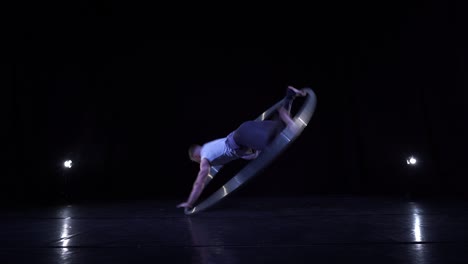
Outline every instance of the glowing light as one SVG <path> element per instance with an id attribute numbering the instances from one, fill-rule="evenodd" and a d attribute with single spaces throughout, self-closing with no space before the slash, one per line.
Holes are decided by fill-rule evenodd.
<path id="1" fill-rule="evenodd" d="M 412 156 L 410 157 L 406 160 L 406 161 L 408 165 L 416 165 L 417 161 L 417 159 Z"/>
<path id="2" fill-rule="evenodd" d="M 70 160 L 68 160 L 64 162 L 64 167 L 69 168 L 73 167 L 72 166 L 72 161 Z"/>

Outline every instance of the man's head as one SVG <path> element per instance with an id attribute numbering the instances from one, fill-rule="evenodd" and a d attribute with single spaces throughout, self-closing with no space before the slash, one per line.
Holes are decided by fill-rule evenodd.
<path id="1" fill-rule="evenodd" d="M 201 151 L 201 146 L 197 144 L 192 144 L 189 148 L 188 152 L 189 156 L 189 158 L 193 161 L 200 163 L 201 157 L 200 153 Z"/>

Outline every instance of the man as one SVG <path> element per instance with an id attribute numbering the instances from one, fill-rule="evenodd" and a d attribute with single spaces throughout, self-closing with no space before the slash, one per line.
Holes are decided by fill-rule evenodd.
<path id="1" fill-rule="evenodd" d="M 237 159 L 251 160 L 257 158 L 261 151 L 267 147 L 274 139 L 286 126 L 292 129 L 296 128 L 294 122 L 291 118 L 290 114 L 292 103 L 296 96 L 306 96 L 306 90 L 299 90 L 289 85 L 286 90 L 286 95 L 284 99 L 283 104 L 278 110 L 278 118 L 259 121 L 254 120 L 244 122 L 235 130 L 226 137 L 213 140 L 202 145 L 194 144 L 189 148 L 189 155 L 190 159 L 199 163 L 200 167 L 199 171 L 191 192 L 187 201 L 176 206 L 179 208 L 192 208 L 202 192 L 204 188 L 211 166 L 223 165 Z"/>

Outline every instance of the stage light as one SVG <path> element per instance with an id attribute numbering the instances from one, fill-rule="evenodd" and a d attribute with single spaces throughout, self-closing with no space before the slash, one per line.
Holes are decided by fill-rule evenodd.
<path id="1" fill-rule="evenodd" d="M 72 166 L 72 161 L 70 160 L 68 160 L 64 162 L 64 167 L 69 168 L 73 167 Z"/>
<path id="2" fill-rule="evenodd" d="M 410 157 L 406 160 L 406 161 L 408 165 L 416 165 L 417 161 L 417 159 L 412 156 Z"/>

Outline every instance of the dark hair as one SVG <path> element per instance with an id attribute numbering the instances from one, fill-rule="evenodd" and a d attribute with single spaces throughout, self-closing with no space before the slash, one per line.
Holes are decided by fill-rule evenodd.
<path id="1" fill-rule="evenodd" d="M 195 161 L 194 156 L 194 154 L 193 156 L 195 149 L 200 145 L 195 144 L 191 144 L 188 150 L 188 152 L 189 158 L 193 161 Z"/>

